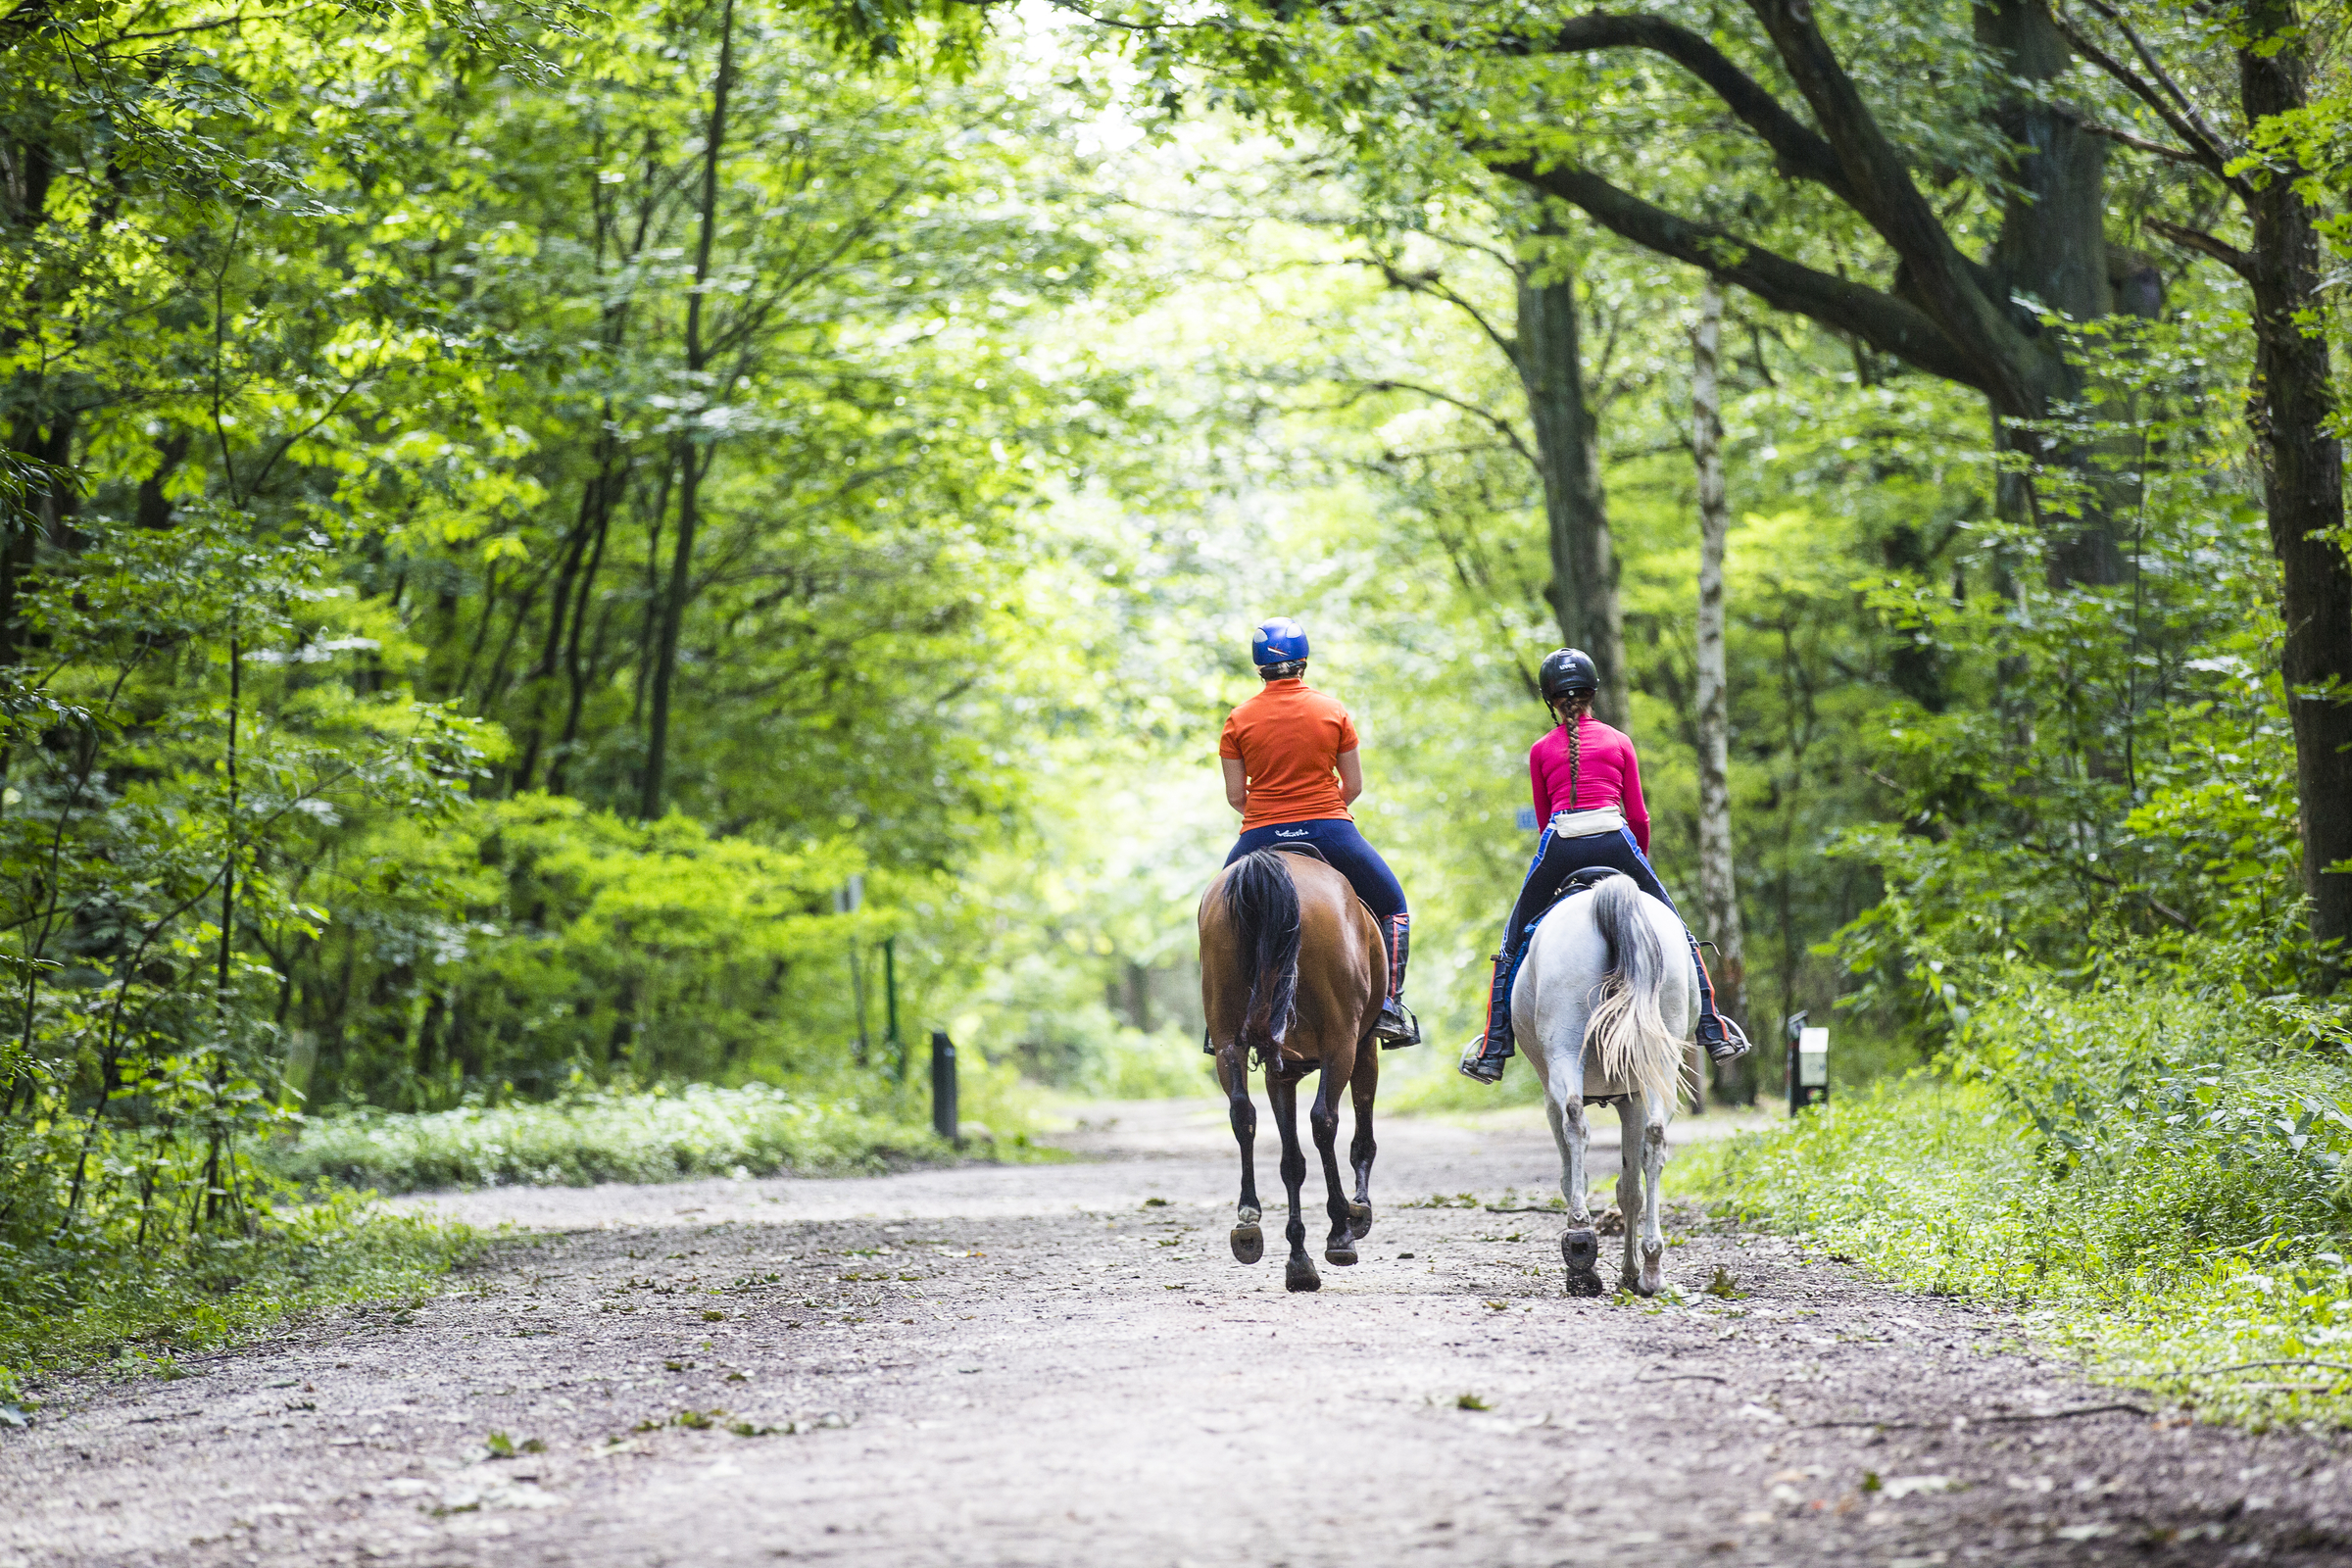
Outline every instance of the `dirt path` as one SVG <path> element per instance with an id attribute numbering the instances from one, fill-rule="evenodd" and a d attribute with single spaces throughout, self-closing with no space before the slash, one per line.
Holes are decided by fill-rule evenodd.
<path id="1" fill-rule="evenodd" d="M 846 1182 L 774 1181 L 469 1195 L 448 1205 L 470 1218 L 535 1226 L 446 1295 L 408 1314 L 348 1312 L 202 1367 L 187 1381 L 54 1388 L 42 1422 L 0 1443 L 0 1568 L 53 1564 L 1800 1564 L 2342 1562 L 2352 1545 L 2352 1474 L 2326 1439 L 2242 1436 L 2125 1413 L 2039 1418 L 2118 1397 L 2025 1350 L 1995 1313 L 1889 1292 L 1781 1242 L 1675 1222 L 1667 1275 L 1692 1304 L 1618 1304 L 1561 1297 L 1556 1217 L 1403 1204 L 1406 1199 L 1544 1192 L 1557 1166 L 1537 1127 L 1389 1123 L 1374 1191 L 1380 1214 L 1356 1269 L 1328 1268 L 1320 1295 L 1286 1295 L 1277 1250 L 1249 1270 L 1226 1254 L 1233 1160 L 1214 1107 L 1148 1113 L 1085 1137 L 1099 1163 L 944 1171 Z M 1696 1294 L 1721 1266 L 1749 1294 L 1732 1301 Z"/>

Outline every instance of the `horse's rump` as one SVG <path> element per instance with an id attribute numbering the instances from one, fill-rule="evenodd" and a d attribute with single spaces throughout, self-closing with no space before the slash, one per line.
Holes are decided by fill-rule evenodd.
<path id="1" fill-rule="evenodd" d="M 1684 1061 L 1680 1034 L 1667 1026 L 1660 1004 L 1660 990 L 1666 974 L 1665 947 L 1644 906 L 1652 902 L 1629 876 L 1605 878 L 1587 895 L 1590 915 L 1607 950 L 1608 963 L 1583 1036 L 1592 1070 L 1601 1078 L 1635 1087 L 1655 1102 L 1671 1103 Z"/>
<path id="2" fill-rule="evenodd" d="M 1385 984 L 1385 956 L 1376 926 L 1344 877 L 1326 861 L 1269 848 L 1237 858 L 1206 891 L 1200 907 L 1200 947 L 1204 1004 L 1211 1043 L 1236 1039 L 1244 1053 L 1319 1059 L 1334 1029 L 1351 1040 L 1368 1030 Z"/>
<path id="3" fill-rule="evenodd" d="M 1291 1031 L 1295 1019 L 1300 939 L 1300 913 L 1298 891 L 1283 855 L 1258 850 L 1237 861 L 1224 878 L 1221 891 L 1225 915 L 1241 956 L 1247 992 L 1240 1031 L 1244 1048 L 1271 1056 Z"/>

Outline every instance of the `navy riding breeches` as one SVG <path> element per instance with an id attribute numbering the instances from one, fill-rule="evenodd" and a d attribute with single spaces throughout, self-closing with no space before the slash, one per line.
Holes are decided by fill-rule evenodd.
<path id="1" fill-rule="evenodd" d="M 1607 868 L 1631 876 L 1642 890 L 1674 909 L 1673 900 L 1628 829 L 1563 839 L 1546 828 L 1540 842 L 1523 887 L 1506 925 L 1502 951 L 1515 964 L 1524 948 L 1531 928 L 1551 905 L 1558 887 L 1578 870 Z"/>
<path id="2" fill-rule="evenodd" d="M 1357 895 L 1387 929 L 1394 918 L 1408 913 L 1402 886 L 1383 858 L 1367 842 L 1349 818 L 1325 818 L 1266 825 L 1241 834 L 1228 856 L 1226 864 L 1255 851 L 1281 848 L 1287 844 L 1309 844 L 1347 878 Z"/>

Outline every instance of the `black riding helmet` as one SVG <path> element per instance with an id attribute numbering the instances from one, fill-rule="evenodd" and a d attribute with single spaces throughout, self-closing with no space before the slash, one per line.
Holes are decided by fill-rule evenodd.
<path id="1" fill-rule="evenodd" d="M 1597 689 L 1597 670 L 1591 657 L 1579 649 L 1562 648 L 1546 656 L 1540 668 L 1539 685 L 1542 699 L 1548 707 L 1574 695 L 1594 693 Z"/>

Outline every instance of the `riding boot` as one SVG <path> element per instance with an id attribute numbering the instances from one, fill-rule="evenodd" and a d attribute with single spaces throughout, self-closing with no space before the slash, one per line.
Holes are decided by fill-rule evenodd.
<path id="1" fill-rule="evenodd" d="M 1485 1029 L 1480 1037 L 1464 1054 L 1457 1068 L 1463 1075 L 1490 1085 L 1498 1081 L 1513 1051 L 1509 989 L 1515 965 L 1509 953 L 1494 955 Z"/>
<path id="2" fill-rule="evenodd" d="M 1389 987 L 1374 1033 L 1385 1049 L 1396 1049 L 1421 1044 L 1422 1036 L 1417 1019 L 1400 1000 L 1409 954 L 1409 913 L 1399 913 L 1388 921 Z"/>
<path id="3" fill-rule="evenodd" d="M 1714 989 L 1694 935 L 1690 944 L 1697 975 L 1700 1014 L 1696 1030 L 1696 1041 L 1705 1048 L 1711 1059 L 1717 1062 L 1728 1062 L 1745 1054 L 1751 1048 L 1750 1043 L 1737 1023 L 1721 1016 L 1717 1010 Z"/>

